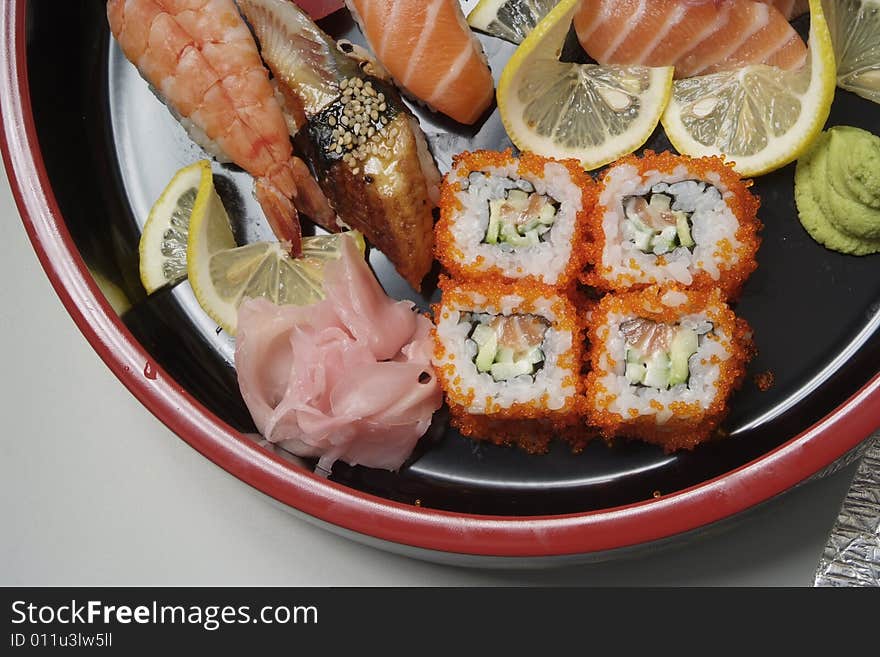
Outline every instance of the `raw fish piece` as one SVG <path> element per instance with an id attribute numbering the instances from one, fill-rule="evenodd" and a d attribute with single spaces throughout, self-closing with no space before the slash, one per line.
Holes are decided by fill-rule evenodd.
<path id="1" fill-rule="evenodd" d="M 479 41 L 467 25 L 458 0 L 346 0 L 347 5 L 354 16 L 377 58 L 405 91 L 434 109 L 464 124 L 474 124 L 494 100 L 494 82 Z"/>
<path id="2" fill-rule="evenodd" d="M 784 16 L 773 5 L 747 0 L 584 0 L 573 21 L 579 41 L 589 55 L 601 64 L 663 66 L 674 65 L 676 78 L 690 77 L 762 63 L 786 69 L 796 69 L 806 61 L 806 45 Z"/>
<path id="3" fill-rule="evenodd" d="M 318 469 L 329 473 L 335 460 L 390 470 L 399 470 L 430 425 L 433 413 L 442 405 L 442 395 L 430 360 L 433 346 L 431 321 L 414 311 L 411 302 L 394 300 L 385 295 L 353 241 L 345 239 L 339 260 L 327 265 L 325 283 L 326 299 L 310 307 L 277 306 L 262 298 L 246 300 L 239 308 L 235 363 L 242 395 L 262 436 L 301 457 L 318 457 Z"/>

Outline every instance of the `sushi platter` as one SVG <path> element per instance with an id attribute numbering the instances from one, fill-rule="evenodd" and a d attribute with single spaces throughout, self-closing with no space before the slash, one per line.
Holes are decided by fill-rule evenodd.
<path id="1" fill-rule="evenodd" d="M 427 3 L 444 43 L 456 44 L 444 21 L 467 34 L 462 52 L 417 44 L 403 65 L 393 47 L 410 36 L 377 37 L 375 25 L 397 24 L 365 2 L 218 1 L 241 12 L 240 52 L 255 44 L 248 74 L 261 78 L 253 125 L 210 133 L 216 118 L 161 76 L 126 12 L 146 2 L 5 0 L 3 48 L 13 66 L 3 78 L 4 154 L 24 217 L 47 273 L 82 331 L 126 386 L 181 437 L 223 468 L 289 507 L 349 535 L 431 553 L 576 560 L 604 558 L 690 535 L 787 491 L 853 453 L 880 424 L 880 258 L 872 226 L 859 241 L 814 219 L 829 201 L 814 181 L 820 164 L 832 179 L 841 139 L 878 139 L 880 103 L 840 86 L 830 92 L 814 137 L 830 154 L 802 149 L 771 166 L 756 155 L 741 174 L 724 154 L 687 152 L 687 79 L 724 74 L 721 60 L 705 47 L 681 56 L 684 79 L 669 66 L 626 60 L 626 42 L 601 44 L 582 4 L 513 0 L 535 14 L 534 25 L 499 26 L 509 2 Z M 556 94 L 530 71 L 575 75 L 611 107 L 629 90 L 647 113 L 656 84 L 669 90 L 643 139 L 610 158 L 591 151 L 580 159 L 568 141 L 536 120 L 529 124 L 529 94 Z M 763 60 L 799 93 L 816 94 L 819 63 L 809 11 L 848 3 L 742 2 L 778 32 L 779 49 Z M 701 3 L 664 2 L 667 23 L 701 11 Z M 558 33 L 557 59 L 528 59 Z M 43 52 L 65 53 L 62 77 Z M 880 195 L 856 190 L 853 197 L 870 206 Z M 151 234 L 163 259 L 149 265 Z M 814 127 L 773 117 L 792 131 Z M 626 135 L 641 129 L 637 120 L 619 125 Z M 749 48 L 729 42 L 728 58 Z M 177 244 L 167 230 L 184 225 Z M 553 142 L 557 152 L 530 150 Z"/>

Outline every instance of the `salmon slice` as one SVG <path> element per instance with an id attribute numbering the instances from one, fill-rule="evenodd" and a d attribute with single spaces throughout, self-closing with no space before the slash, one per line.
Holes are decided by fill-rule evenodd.
<path id="1" fill-rule="evenodd" d="M 490 105 L 494 96 L 494 82 L 479 42 L 468 27 L 457 0 L 347 0 L 347 4 L 379 61 L 407 93 L 434 109 L 464 124 L 473 124 Z"/>
<path id="2" fill-rule="evenodd" d="M 736 68 L 746 65 L 763 63 L 787 69 L 797 68 L 805 61 L 807 51 L 804 42 L 770 0 L 759 2 L 746 0 L 584 0 L 574 19 L 574 25 L 580 42 L 588 54 L 601 64 L 676 66 L 675 76 L 679 78 Z M 787 11 L 797 11 L 801 3 L 790 0 L 783 8 Z"/>
<path id="3" fill-rule="evenodd" d="M 727 24 L 722 29 L 715 32 L 698 44 L 676 64 L 678 77 L 686 77 L 740 67 L 745 63 L 761 63 L 761 61 L 747 62 L 733 61 L 732 57 L 739 48 L 767 26 L 770 21 L 770 8 L 763 3 L 747 2 L 741 7 L 732 7 Z M 787 22 L 776 11 L 776 15 L 790 29 Z"/>
<path id="4" fill-rule="evenodd" d="M 797 33 L 792 33 L 790 26 L 786 21 L 777 19 L 774 15 L 778 13 L 768 5 L 767 10 L 769 14 L 766 24 L 745 41 L 723 62 L 723 67 L 717 64 L 704 70 L 704 74 L 727 68 L 749 64 L 755 62 L 760 62 L 786 69 L 793 69 L 799 67 L 806 60 L 806 50 L 801 39 Z"/>
<path id="5" fill-rule="evenodd" d="M 680 38 L 677 34 L 677 30 L 682 20 L 688 12 L 689 7 L 683 3 L 658 3 L 648 2 L 640 8 L 641 17 L 632 28 L 630 35 L 616 47 L 612 55 L 616 57 L 630 58 L 650 64 L 656 51 L 662 43 L 676 43 Z M 671 34 L 676 34 L 676 38 L 670 38 Z"/>
<path id="6" fill-rule="evenodd" d="M 693 46 L 702 42 L 711 35 L 725 28 L 730 18 L 731 4 L 726 2 L 717 7 L 712 3 L 690 4 L 683 2 L 670 2 L 665 4 L 674 5 L 685 11 L 673 28 L 667 32 L 668 37 L 658 42 L 646 59 L 644 63 L 651 66 L 661 66 L 680 61 Z M 676 68 L 676 77 L 684 77 Z"/>

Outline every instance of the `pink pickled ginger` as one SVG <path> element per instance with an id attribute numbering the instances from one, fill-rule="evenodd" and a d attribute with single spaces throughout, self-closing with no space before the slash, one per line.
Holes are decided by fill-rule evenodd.
<path id="1" fill-rule="evenodd" d="M 430 425 L 433 413 L 441 406 L 442 396 L 431 362 L 432 347 L 431 322 L 413 309 L 412 302 L 392 300 L 385 294 L 351 239 L 345 239 L 340 259 L 327 265 L 325 280 L 326 299 L 312 306 L 278 306 L 265 299 L 247 299 L 239 308 L 235 361 L 241 393 L 262 436 L 299 456 L 319 458 L 318 467 L 328 473 L 336 460 L 397 471 Z"/>

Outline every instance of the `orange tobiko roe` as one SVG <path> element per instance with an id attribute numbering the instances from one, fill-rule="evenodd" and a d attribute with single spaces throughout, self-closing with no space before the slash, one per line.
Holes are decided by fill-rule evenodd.
<path id="1" fill-rule="evenodd" d="M 593 179 L 580 165 L 576 159 L 554 159 L 527 152 L 515 156 L 510 148 L 502 152 L 483 150 L 460 153 L 454 157 L 452 170 L 445 176 L 441 186 L 440 205 L 440 217 L 435 227 L 434 252 L 436 258 L 450 275 L 459 280 L 481 280 L 488 276 L 508 280 L 530 280 L 540 284 L 546 281 L 531 275 L 511 279 L 497 266 L 487 264 L 481 255 L 472 262 L 465 262 L 465 255 L 458 245 L 455 235 L 457 217 L 464 208 L 458 197 L 462 190 L 461 180 L 466 180 L 471 173 L 483 172 L 489 167 L 501 168 L 517 164 L 517 175 L 543 178 L 546 163 L 555 162 L 565 167 L 574 183 L 582 190 L 581 209 L 577 212 L 571 244 L 572 250 L 566 267 L 553 285 L 558 288 L 564 288 L 576 280 L 586 262 L 588 243 L 592 241 L 589 231 L 589 217 L 593 210 L 597 196 L 597 186 Z"/>
<path id="2" fill-rule="evenodd" d="M 742 384 L 748 363 L 755 354 L 750 328 L 746 321 L 737 317 L 724 301 L 720 290 L 716 288 L 694 290 L 674 285 L 670 286 L 653 286 L 636 291 L 606 295 L 593 309 L 588 333 L 590 370 L 585 379 L 585 413 L 587 424 L 607 439 L 618 437 L 636 438 L 661 446 L 668 452 L 681 449 L 691 449 L 712 437 L 728 412 L 728 398 Z M 668 409 L 658 400 L 650 400 L 650 407 L 656 411 L 670 410 L 673 416 L 665 423 L 657 423 L 655 414 L 645 414 L 631 407 L 624 416 L 608 409 L 618 396 L 602 383 L 603 378 L 614 373 L 604 369 L 602 355 L 611 315 L 642 317 L 659 323 L 674 324 L 684 315 L 705 312 L 718 334 L 722 334 L 728 357 L 717 363 L 720 369 L 715 395 L 708 406 L 677 401 L 669 403 Z M 661 298 L 669 291 L 683 293 L 688 300 L 672 308 L 661 302 Z"/>
<path id="3" fill-rule="evenodd" d="M 720 240 L 713 256 L 722 260 L 719 279 L 714 279 L 705 271 L 693 271 L 693 282 L 688 288 L 721 288 L 724 298 L 730 300 L 737 298 L 744 283 L 757 267 L 756 254 L 761 242 L 759 232 L 763 227 L 757 216 L 761 200 L 749 190 L 754 182 L 740 178 L 733 168 L 733 163 L 713 156 L 695 158 L 666 152 L 659 153 L 648 150 L 641 157 L 634 155 L 625 156 L 604 172 L 600 179 L 596 203 L 588 221 L 592 241 L 584 246 L 586 269 L 580 278 L 583 283 L 608 292 L 636 289 L 665 282 L 647 274 L 638 276 L 624 272 L 612 277 L 610 267 L 602 262 L 606 239 L 602 225 L 606 207 L 598 201 L 606 186 L 609 173 L 619 166 L 628 165 L 635 167 L 642 178 L 651 171 L 672 174 L 677 167 L 683 166 L 698 180 L 713 184 L 707 177 L 710 173 L 718 174 L 722 186 L 732 193 L 724 201 L 738 221 L 736 237 L 740 244 L 736 249 L 728 240 Z M 636 262 L 630 261 L 631 270 L 639 271 Z"/>

